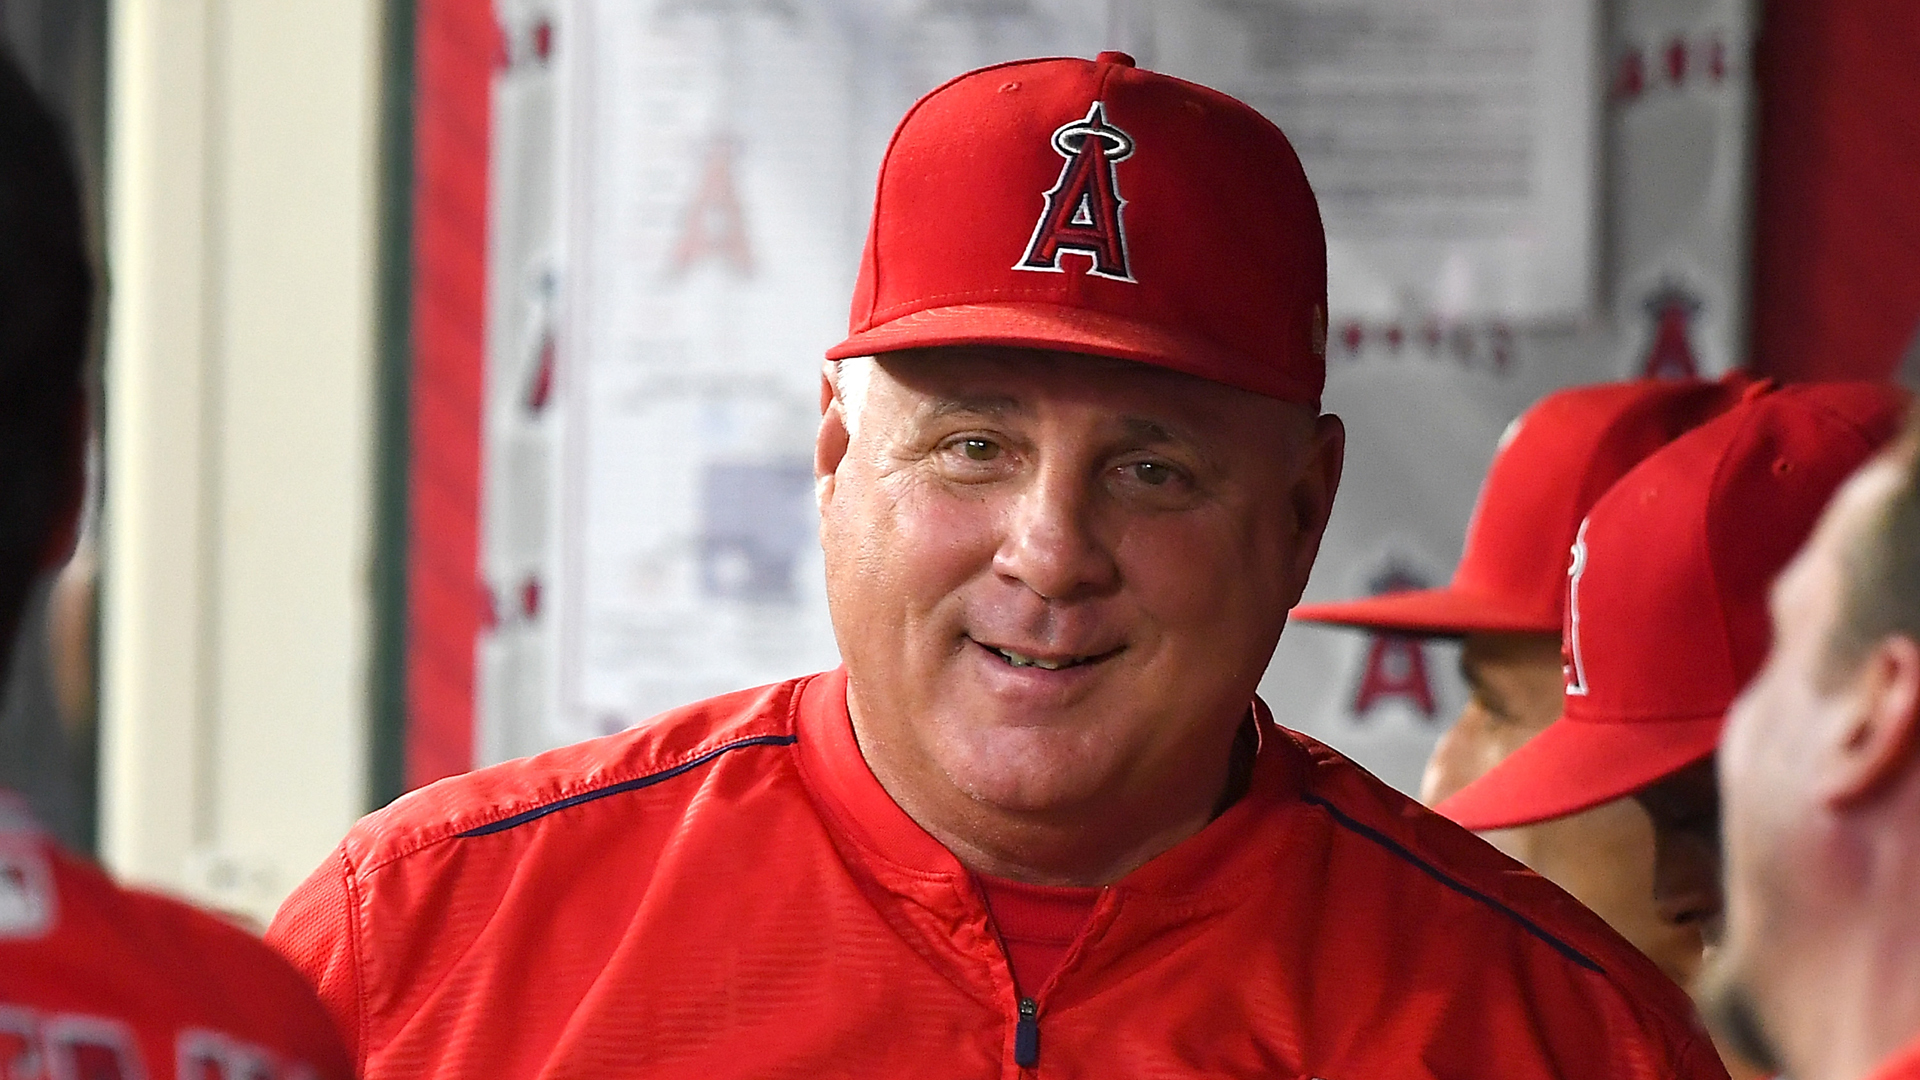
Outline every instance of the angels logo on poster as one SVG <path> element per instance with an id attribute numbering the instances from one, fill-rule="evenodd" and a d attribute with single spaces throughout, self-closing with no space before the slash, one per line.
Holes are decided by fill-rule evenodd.
<path id="1" fill-rule="evenodd" d="M 1415 791 L 1433 743 L 1457 715 L 1467 696 L 1459 674 L 1457 641 L 1295 621 L 1288 625 L 1282 645 L 1297 654 L 1311 652 L 1334 674 L 1323 683 L 1327 698 L 1310 726 L 1282 712 L 1278 717 L 1284 725 L 1302 727 L 1404 790 Z M 1316 589 L 1317 598 L 1355 598 L 1435 586 L 1446 580 L 1442 561 L 1417 553 L 1420 546 L 1403 537 L 1357 559 L 1349 576 Z M 1263 685 L 1262 696 L 1271 703 L 1298 689 L 1285 685 Z"/>
<path id="2" fill-rule="evenodd" d="M 1355 724 L 1364 724 L 1376 709 L 1392 704 L 1406 709 L 1430 724 L 1437 719 L 1437 704 L 1424 641 L 1409 635 L 1377 631 L 1370 633 L 1349 709 Z M 1427 588 L 1430 583 L 1393 563 L 1370 584 L 1368 595 L 1378 595 Z"/>

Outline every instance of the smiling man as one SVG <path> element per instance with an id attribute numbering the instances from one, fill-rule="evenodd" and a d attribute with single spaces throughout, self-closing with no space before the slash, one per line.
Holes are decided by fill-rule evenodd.
<path id="1" fill-rule="evenodd" d="M 436 784 L 363 821 L 283 909 L 270 936 L 321 988 L 369 1077 L 1088 1076 L 1710 1080 L 1724 1074 L 1682 995 L 1573 899 L 1322 747 L 1281 727 L 1253 694 L 1316 555 L 1340 477 L 1344 431 L 1318 408 L 1324 374 L 1325 244 L 1311 189 L 1282 133 L 1239 101 L 1106 55 L 1003 65 L 962 76 L 916 104 L 887 150 L 847 340 L 828 352 L 815 461 L 827 590 L 844 669 L 692 704 L 617 735 Z"/>
<path id="2" fill-rule="evenodd" d="M 1771 589 L 1772 645 L 1766 663 L 1732 709 L 1721 751 L 1720 785 L 1726 821 L 1727 942 L 1707 980 L 1709 1012 L 1754 1055 L 1807 1080 L 1915 1080 L 1920 1067 L 1920 808 L 1920 427 L 1911 419 L 1902 438 L 1848 481 L 1825 510 L 1813 535 Z"/>
<path id="3" fill-rule="evenodd" d="M 946 347 L 844 361 L 828 382 L 859 385 L 830 399 L 818 459 L 829 593 L 850 678 L 849 708 L 867 765 L 905 811 L 971 867 L 1010 879 L 1084 885 L 1111 882 L 1204 825 L 1230 798 L 1232 754 L 1257 678 L 1306 579 L 1337 481 L 1341 450 L 1339 422 L 1313 410 L 1142 363 L 1030 350 Z"/>

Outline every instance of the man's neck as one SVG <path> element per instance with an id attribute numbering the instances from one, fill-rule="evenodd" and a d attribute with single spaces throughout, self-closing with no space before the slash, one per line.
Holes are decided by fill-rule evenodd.
<path id="1" fill-rule="evenodd" d="M 856 721 L 855 734 L 873 774 L 896 804 L 970 870 L 987 876 L 1031 884 L 1061 886 L 1105 886 L 1116 881 L 1202 829 L 1244 795 L 1249 786 L 1259 738 L 1250 720 L 1235 731 L 1229 748 L 1211 759 L 1217 763 L 1206 780 L 1172 784 L 1162 799 L 1117 800 L 1055 812 L 1011 812 L 968 797 L 946 785 L 915 782 L 869 751 Z"/>
<path id="2" fill-rule="evenodd" d="M 1888 1058 L 1920 1037 L 1920 911 L 1915 910 L 1910 895 L 1862 905 L 1856 918 L 1835 920 L 1840 929 L 1820 952 L 1792 974 L 1793 982 L 1780 996 L 1793 1017 L 1778 1032 L 1789 1073 L 1796 1080 L 1868 1080 Z"/>

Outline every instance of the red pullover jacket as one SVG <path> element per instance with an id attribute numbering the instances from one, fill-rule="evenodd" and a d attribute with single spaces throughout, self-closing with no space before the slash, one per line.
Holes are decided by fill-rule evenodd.
<path id="1" fill-rule="evenodd" d="M 1920 1080 L 1920 1039 L 1910 1043 L 1880 1064 L 1872 1075 L 1871 1080 Z"/>
<path id="2" fill-rule="evenodd" d="M 0 1080 L 349 1080 L 346 1052 L 326 1012 L 297 972 L 253 935 L 175 900 L 119 887 L 97 868 L 61 850 L 27 821 L 23 807 L 0 794 Z"/>
<path id="3" fill-rule="evenodd" d="M 892 803 L 864 764 L 847 719 L 844 671 L 720 697 L 665 714 L 634 730 L 437 783 L 364 820 L 280 911 L 269 936 L 319 987 L 368 1079 L 440 1077 L 1286 1077 L 1332 1080 L 1718 1080 L 1726 1075 L 1680 990 L 1572 898 L 1320 745 L 1277 727 L 1256 703 L 1261 740 L 1249 793 L 1199 833 L 1104 890 L 1080 938 L 1032 1000 L 1020 999 L 982 901 L 963 866 Z"/>

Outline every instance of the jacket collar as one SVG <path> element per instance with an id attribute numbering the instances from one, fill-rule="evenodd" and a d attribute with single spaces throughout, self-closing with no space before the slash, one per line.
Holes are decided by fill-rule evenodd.
<path id="1" fill-rule="evenodd" d="M 895 804 L 868 768 L 854 736 L 847 705 L 847 675 L 843 667 L 808 680 L 798 696 L 796 726 L 802 770 L 811 791 L 836 830 L 871 856 L 918 876 L 964 879 L 966 872 L 957 859 Z M 1170 899 L 1205 894 L 1221 900 L 1236 880 L 1254 873 L 1272 873 L 1271 866 L 1247 858 L 1253 835 L 1277 811 L 1297 806 L 1308 760 L 1304 746 L 1276 725 L 1267 706 L 1256 697 L 1249 710 L 1259 736 L 1253 773 L 1246 795 L 1207 826 L 1114 884 L 1116 889 Z"/>

